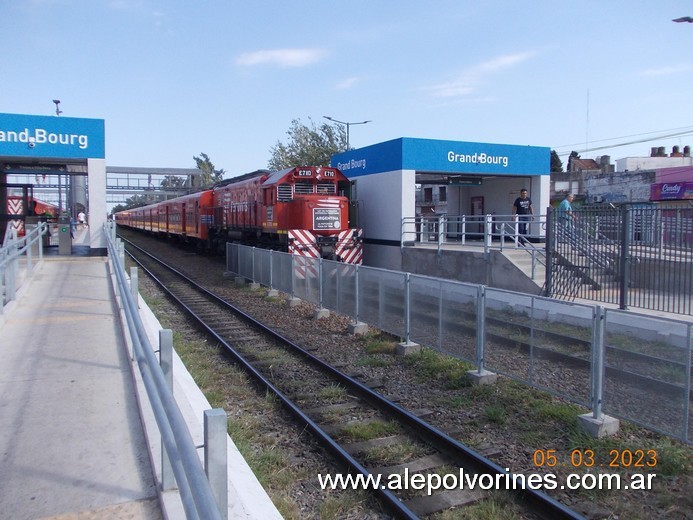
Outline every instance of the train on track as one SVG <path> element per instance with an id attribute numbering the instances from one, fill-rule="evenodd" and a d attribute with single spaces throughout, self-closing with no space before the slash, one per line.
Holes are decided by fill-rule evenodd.
<path id="1" fill-rule="evenodd" d="M 350 224 L 349 181 L 339 169 L 325 167 L 294 167 L 275 172 L 260 170 L 217 183 L 210 189 L 145 206 L 118 212 L 114 217 L 118 225 L 148 232 L 189 243 L 202 250 L 224 253 L 227 242 L 277 250 L 308 257 L 321 258 L 354 264 L 362 264 L 362 230 Z"/>
<path id="2" fill-rule="evenodd" d="M 58 217 L 60 211 L 58 207 L 50 203 L 43 201 L 32 196 L 9 195 L 7 198 L 7 214 L 9 218 L 9 225 L 17 230 L 17 233 L 20 237 L 25 235 L 25 216 L 39 216 L 45 219 Z M 11 218 L 16 214 L 17 218 Z"/>

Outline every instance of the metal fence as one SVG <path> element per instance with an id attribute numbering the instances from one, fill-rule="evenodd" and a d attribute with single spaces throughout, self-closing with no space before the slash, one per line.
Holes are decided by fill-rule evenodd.
<path id="1" fill-rule="evenodd" d="M 601 302 L 618 304 L 621 309 L 633 307 L 690 315 L 693 310 L 693 207 L 668 208 L 659 206 L 625 205 L 616 208 L 587 208 L 574 211 L 575 219 L 568 221 L 557 217 L 556 212 L 550 209 L 547 221 L 547 260 L 546 294 L 563 299 L 583 298 Z"/>
<path id="2" fill-rule="evenodd" d="M 117 289 L 133 347 L 133 351 L 161 437 L 162 447 L 162 486 L 164 490 L 174 488 L 174 477 L 187 519 L 218 519 L 227 518 L 227 494 L 226 457 L 210 456 L 211 451 L 215 449 L 217 454 L 226 451 L 226 413 L 220 409 L 205 411 L 205 440 L 211 442 L 205 445 L 205 461 L 213 461 L 217 466 L 203 468 L 184 418 L 173 396 L 172 356 L 172 333 L 167 341 L 161 342 L 161 364 L 157 359 L 138 311 L 136 277 L 127 280 L 124 268 L 124 248 L 122 242 L 115 239 L 115 225 L 111 223 L 105 225 L 109 257 L 117 284 Z M 208 431 L 218 433 L 212 440 L 207 436 Z M 217 421 L 217 425 L 207 429 L 209 421 Z M 218 427 L 220 421 L 224 426 Z"/>
<path id="3" fill-rule="evenodd" d="M 415 342 L 474 364 L 480 369 L 491 370 L 590 408 L 597 419 L 603 412 L 689 442 L 693 419 L 689 410 L 691 389 L 691 355 L 693 348 L 693 324 L 618 310 L 606 310 L 600 306 L 586 305 L 408 273 L 302 257 L 233 244 L 227 244 L 227 270 L 240 276 L 328 309 L 399 337 L 405 342 Z"/>

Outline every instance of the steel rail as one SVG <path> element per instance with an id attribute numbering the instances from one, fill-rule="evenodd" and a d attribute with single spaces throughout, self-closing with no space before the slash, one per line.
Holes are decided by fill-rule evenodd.
<path id="1" fill-rule="evenodd" d="M 286 395 L 254 367 L 231 345 L 212 328 L 208 325 L 184 302 L 159 280 L 157 276 L 144 266 L 141 262 L 128 252 L 133 260 L 211 337 L 222 345 L 225 349 L 241 367 L 268 391 L 275 395 L 286 409 L 305 427 L 310 431 L 325 448 L 348 468 L 352 469 L 366 477 L 371 473 L 364 467 L 317 424 L 309 417 Z M 396 514 L 397 518 L 412 520 L 418 519 L 417 515 L 404 505 L 393 493 L 386 489 L 374 489 L 375 494 Z M 177 270 L 167 265 L 132 243 L 127 242 L 188 282 L 195 288 L 225 307 L 233 309 L 234 313 L 241 315 L 243 319 L 250 320 L 253 325 L 258 325 L 257 321 L 233 307 L 227 302 L 200 286 Z"/>
<path id="2" fill-rule="evenodd" d="M 195 282 L 179 271 L 135 245 L 129 242 L 141 252 L 181 277 L 194 288 L 219 304 L 225 307 L 277 341 L 289 347 L 384 411 L 418 432 L 420 436 L 432 443 L 454 458 L 474 467 L 477 471 L 506 476 L 512 481 L 512 473 L 508 471 L 384 397 L 362 383 L 321 360 L 309 352 Z M 329 436 L 296 405 L 251 365 L 231 346 L 210 327 L 206 324 L 184 303 L 162 285 L 165 291 L 185 309 L 188 314 L 200 324 L 202 328 L 223 345 L 241 365 L 268 389 L 273 392 L 290 411 L 313 432 L 338 459 L 367 477 L 370 473 Z M 534 511 L 549 519 L 585 519 L 581 515 L 541 491 L 529 488 L 513 490 L 518 495 L 532 505 Z M 394 506 L 399 518 L 418 518 L 399 499 L 387 490 L 376 490 L 386 504 Z M 158 279 L 143 266 L 141 267 L 161 285 Z"/>

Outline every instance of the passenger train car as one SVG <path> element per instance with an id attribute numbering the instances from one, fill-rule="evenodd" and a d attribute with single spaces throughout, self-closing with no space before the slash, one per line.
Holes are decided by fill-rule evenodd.
<path id="1" fill-rule="evenodd" d="M 191 242 L 206 250 L 224 251 L 227 241 L 283 251 L 307 257 L 322 258 L 356 264 L 362 263 L 362 230 L 349 225 L 348 179 L 337 169 L 324 167 L 295 167 L 275 172 L 260 170 L 218 183 L 212 189 L 139 208 L 119 212 L 115 216 L 117 224 Z"/>

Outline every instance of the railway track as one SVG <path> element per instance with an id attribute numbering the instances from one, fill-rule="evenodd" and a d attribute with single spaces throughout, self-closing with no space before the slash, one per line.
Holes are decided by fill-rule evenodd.
<path id="1" fill-rule="evenodd" d="M 309 351 L 286 339 L 180 273 L 128 242 L 126 251 L 185 311 L 204 331 L 222 345 L 234 361 L 240 365 L 267 391 L 272 392 L 301 426 L 307 430 L 353 475 L 361 475 L 365 479 L 381 475 L 381 482 L 395 484 L 368 489 L 398 518 L 417 518 L 490 499 L 499 484 L 525 481 L 522 475 L 514 475 L 428 424 L 414 412 L 405 409 L 381 396 L 368 384 L 334 366 L 326 364 Z M 517 485 L 510 492 L 528 517 L 549 518 L 583 518 L 541 491 Z M 465 486 L 451 486 L 451 474 L 467 482 L 476 478 L 495 483 L 486 490 L 470 490 Z M 450 489 L 439 489 L 430 494 L 417 490 L 403 476 L 416 474 L 422 483 L 435 485 L 445 483 Z M 389 449 L 391 454 L 386 464 L 375 454 Z"/>

